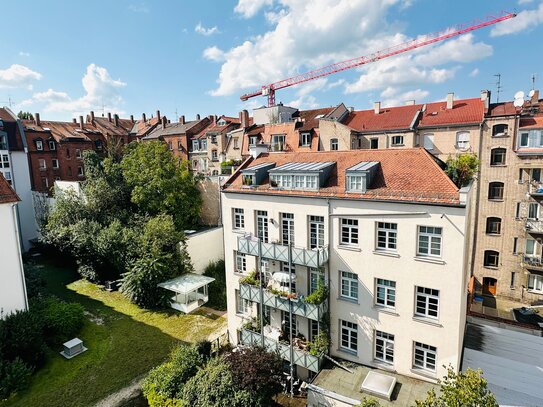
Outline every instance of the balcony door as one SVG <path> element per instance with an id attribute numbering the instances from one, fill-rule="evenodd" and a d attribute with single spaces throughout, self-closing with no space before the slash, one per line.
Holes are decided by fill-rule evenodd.
<path id="1" fill-rule="evenodd" d="M 268 216 L 267 211 L 262 211 L 258 210 L 260 211 L 256 211 L 256 224 L 257 228 L 256 233 L 258 238 L 264 243 L 268 243 L 268 239 L 269 235 L 268 230 Z"/>
<path id="2" fill-rule="evenodd" d="M 309 223 L 310 241 L 309 243 L 310 249 L 315 249 L 324 246 L 324 217 L 320 216 L 309 216 Z"/>
<path id="3" fill-rule="evenodd" d="M 294 214 L 290 213 L 282 213 L 281 215 L 282 245 L 294 245 Z"/>

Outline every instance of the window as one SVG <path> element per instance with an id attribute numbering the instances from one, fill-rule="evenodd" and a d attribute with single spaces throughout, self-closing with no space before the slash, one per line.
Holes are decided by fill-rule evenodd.
<path id="1" fill-rule="evenodd" d="M 233 225 L 234 229 L 238 230 L 242 230 L 245 226 L 244 221 L 244 210 L 239 208 L 233 208 Z"/>
<path id="2" fill-rule="evenodd" d="M 513 254 L 517 254 L 518 244 L 518 237 L 514 237 L 513 240 Z"/>
<path id="3" fill-rule="evenodd" d="M 340 245 L 358 245 L 358 220 L 354 219 L 341 219 L 341 228 Z"/>
<path id="4" fill-rule="evenodd" d="M 504 183 L 500 182 L 490 182 L 489 185 L 488 195 L 488 199 L 495 200 L 501 200 L 503 199 L 504 187 Z"/>
<path id="5" fill-rule="evenodd" d="M 423 147 L 428 150 L 433 150 L 434 148 L 434 138 L 433 134 L 427 134 L 423 135 Z"/>
<path id="6" fill-rule="evenodd" d="M 418 238 L 417 255 L 427 257 L 441 257 L 442 245 L 442 227 L 418 226 Z"/>
<path id="7" fill-rule="evenodd" d="M 72 176 L 72 169 L 73 168 L 69 167 L 67 169 L 67 174 L 68 176 Z"/>
<path id="8" fill-rule="evenodd" d="M 525 254 L 528 256 L 534 256 L 536 253 L 536 241 L 532 239 L 526 239 L 526 245 Z"/>
<path id="9" fill-rule="evenodd" d="M 506 161 L 506 149 L 504 148 L 495 148 L 491 150 L 490 165 L 493 166 L 505 165 Z"/>
<path id="10" fill-rule="evenodd" d="M 520 147 L 528 147 L 529 143 L 529 133 L 527 132 L 522 132 L 520 138 Z"/>
<path id="11" fill-rule="evenodd" d="M 213 144 L 217 144 L 217 137 L 216 135 L 212 135 L 211 138 L 211 143 Z"/>
<path id="12" fill-rule="evenodd" d="M 529 203 L 528 210 L 528 218 L 537 220 L 539 217 L 539 212 L 540 204 L 536 202 L 535 203 L 531 202 L 533 203 Z"/>
<path id="13" fill-rule="evenodd" d="M 241 298 L 240 294 L 238 290 L 236 290 L 236 312 L 239 314 L 246 315 L 244 314 L 249 314 L 252 306 L 251 301 Z"/>
<path id="14" fill-rule="evenodd" d="M 336 138 L 332 138 L 330 142 L 330 150 L 335 151 L 339 150 L 338 149 L 338 139 Z"/>
<path id="15" fill-rule="evenodd" d="M 242 253 L 236 252 L 235 256 L 236 262 L 236 272 L 241 273 L 245 273 L 247 268 L 246 265 L 246 257 L 244 253 Z"/>
<path id="16" fill-rule="evenodd" d="M 49 186 L 48 179 L 46 177 L 42 177 L 41 180 L 43 188 L 48 188 Z"/>
<path id="17" fill-rule="evenodd" d="M 414 356 L 413 365 L 414 367 L 433 372 L 435 372 L 436 366 L 437 352 L 437 348 L 433 346 L 428 345 L 418 342 L 414 342 Z"/>
<path id="18" fill-rule="evenodd" d="M 320 331 L 319 329 L 319 325 L 318 321 L 317 321 L 310 319 L 310 329 L 309 334 L 310 332 L 309 339 L 310 341 L 314 341 L 317 337 Z"/>
<path id="19" fill-rule="evenodd" d="M 506 124 L 497 124 L 493 126 L 492 131 L 492 136 L 495 137 L 502 137 L 507 135 L 508 129 L 508 125 Z"/>
<path id="20" fill-rule="evenodd" d="M 239 141 L 238 137 L 234 137 L 233 140 L 233 148 L 235 149 L 239 149 Z"/>
<path id="21" fill-rule="evenodd" d="M 517 202 L 516 205 L 515 217 L 516 219 L 520 219 L 521 215 L 521 203 L 519 202 Z"/>
<path id="22" fill-rule="evenodd" d="M 199 150 L 199 143 L 197 139 L 193 139 L 195 140 L 192 140 L 192 150 L 196 152 L 197 151 Z"/>
<path id="23" fill-rule="evenodd" d="M 311 146 L 311 133 L 301 133 L 300 136 L 300 146 Z"/>
<path id="24" fill-rule="evenodd" d="M 78 176 L 80 176 L 80 177 L 84 176 L 84 171 L 82 166 L 78 166 L 77 169 Z"/>
<path id="25" fill-rule="evenodd" d="M 183 150 L 183 148 L 182 141 L 178 141 L 177 144 L 177 149 L 179 150 Z"/>
<path id="26" fill-rule="evenodd" d="M 340 283 L 341 289 L 341 297 L 346 298 L 352 300 L 358 300 L 358 278 L 356 274 L 349 272 L 341 271 L 341 279 Z"/>
<path id="27" fill-rule="evenodd" d="M 340 320 L 341 330 L 340 344 L 341 348 L 347 350 L 357 352 L 357 339 L 358 334 L 357 329 L 357 324 L 347 321 Z"/>
<path id="28" fill-rule="evenodd" d="M 294 245 L 294 214 L 290 213 L 281 213 L 281 221 L 282 245 Z"/>
<path id="29" fill-rule="evenodd" d="M 267 211 L 262 211 L 258 210 L 260 211 L 256 211 L 256 228 L 257 226 L 256 234 L 257 236 L 262 242 L 267 243 L 268 241 L 268 218 Z"/>
<path id="30" fill-rule="evenodd" d="M 256 145 L 258 140 L 258 136 L 249 136 L 249 145 L 254 146 L 252 145 Z"/>
<path id="31" fill-rule="evenodd" d="M 201 139 L 200 142 L 200 150 L 203 151 L 207 151 L 207 139 Z"/>
<path id="32" fill-rule="evenodd" d="M 397 223 L 377 222 L 377 239 L 376 250 L 385 250 L 396 251 L 397 247 Z"/>
<path id="33" fill-rule="evenodd" d="M 41 171 L 46 170 L 47 166 L 46 168 L 46 160 L 44 159 L 40 159 L 38 160 L 39 166 L 39 168 Z"/>
<path id="34" fill-rule="evenodd" d="M 324 217 L 320 216 L 309 216 L 309 223 L 310 241 L 309 243 L 310 249 L 314 249 L 319 248 L 324 246 Z"/>
<path id="35" fill-rule="evenodd" d="M 0 157 L 0 168 L 10 168 L 9 154 L 2 154 Z"/>
<path id="36" fill-rule="evenodd" d="M 295 336 L 297 335 L 297 327 L 296 314 L 292 313 L 292 314 L 286 311 L 281 311 L 281 316 L 282 320 L 281 325 L 282 325 L 282 329 L 286 337 L 289 338 L 290 334 L 291 318 L 292 316 L 292 335 Z"/>
<path id="37" fill-rule="evenodd" d="M 49 150 L 55 151 L 53 150 L 56 150 L 56 145 L 55 141 L 51 140 L 48 142 Z"/>
<path id="38" fill-rule="evenodd" d="M 70 150 L 68 149 L 66 149 L 66 157 L 69 158 L 70 158 Z"/>
<path id="39" fill-rule="evenodd" d="M 377 138 L 371 138 L 370 141 L 370 149 L 378 149 L 379 147 L 379 139 Z"/>
<path id="40" fill-rule="evenodd" d="M 392 364 L 394 360 L 394 335 L 380 331 L 375 330 L 375 339 L 374 358 L 379 361 L 389 364 Z"/>
<path id="41" fill-rule="evenodd" d="M 347 176 L 347 191 L 352 192 L 362 192 L 364 189 L 364 184 L 363 180 L 364 176 L 362 175 L 351 175 Z"/>
<path id="42" fill-rule="evenodd" d="M 76 158 L 81 159 L 82 157 L 81 151 L 80 149 L 76 149 Z"/>
<path id="43" fill-rule="evenodd" d="M 271 151 L 284 151 L 285 145 L 285 140 L 286 136 L 284 135 L 272 135 L 271 147 Z"/>
<path id="44" fill-rule="evenodd" d="M 95 148 L 98 150 L 102 150 L 103 148 L 103 144 L 101 140 L 96 140 L 95 143 Z"/>
<path id="45" fill-rule="evenodd" d="M 499 265 L 499 252 L 492 250 L 486 250 L 484 253 L 484 266 L 487 267 L 498 267 Z"/>
<path id="46" fill-rule="evenodd" d="M 541 168 L 532 168 L 530 172 L 530 177 L 532 181 L 542 182 L 542 178 L 541 176 L 542 174 Z"/>
<path id="47" fill-rule="evenodd" d="M 59 169 L 59 163 L 58 159 L 52 159 L 52 168 L 55 169 Z"/>
<path id="48" fill-rule="evenodd" d="M 375 301 L 376 305 L 388 308 L 395 308 L 396 282 L 384 279 L 376 278 L 376 290 Z"/>
<path id="49" fill-rule="evenodd" d="M 310 268 L 310 282 L 309 293 L 311 293 L 315 291 L 318 287 L 319 283 L 324 284 L 324 277 L 325 279 L 324 271 L 320 269 L 316 268 Z"/>
<path id="50" fill-rule="evenodd" d="M 511 272 L 510 287 L 512 289 L 516 288 L 515 287 L 515 280 L 516 274 L 515 272 Z"/>
<path id="51" fill-rule="evenodd" d="M 535 148 L 539 148 L 543 147 L 543 130 L 528 130 L 520 133 L 519 142 L 519 147 L 524 148 L 522 147 Z"/>
<path id="52" fill-rule="evenodd" d="M 6 150 L 8 149 L 7 142 L 7 136 L 5 135 L 0 135 L 0 150 Z"/>
<path id="53" fill-rule="evenodd" d="M 439 290 L 416 286 L 416 293 L 415 316 L 423 317 L 427 318 L 438 319 L 439 303 Z"/>
<path id="54" fill-rule="evenodd" d="M 542 275 L 530 274 L 528 280 L 528 289 L 533 291 L 542 292 L 543 292 L 543 277 Z"/>
<path id="55" fill-rule="evenodd" d="M 307 175 L 294 175 L 293 178 L 293 187 L 297 189 L 316 189 L 317 187 L 317 176 Z M 288 175 L 287 175 L 283 177 L 288 177 Z"/>
<path id="56" fill-rule="evenodd" d="M 460 150 L 468 150 L 470 147 L 470 133 L 465 131 L 461 131 L 463 132 L 457 132 L 456 135 L 456 148 Z"/>
<path id="57" fill-rule="evenodd" d="M 170 140 L 168 143 L 168 148 L 170 151 L 173 150 L 173 144 Z"/>
<path id="58" fill-rule="evenodd" d="M 211 155 L 212 161 L 218 161 L 218 155 L 217 150 L 212 150 Z"/>
<path id="59" fill-rule="evenodd" d="M 38 151 L 42 151 L 43 149 L 43 144 L 42 140 L 36 140 L 36 148 Z"/>
<path id="60" fill-rule="evenodd" d="M 391 142 L 392 146 L 403 146 L 404 144 L 404 137 L 403 135 L 400 135 L 396 136 L 392 136 Z"/>
<path id="61" fill-rule="evenodd" d="M 501 218 L 495 217 L 488 217 L 486 223 L 486 233 L 489 234 L 497 235 L 501 234 Z"/>

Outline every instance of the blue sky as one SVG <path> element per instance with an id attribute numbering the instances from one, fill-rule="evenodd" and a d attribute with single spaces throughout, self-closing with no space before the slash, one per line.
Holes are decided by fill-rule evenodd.
<path id="1" fill-rule="evenodd" d="M 264 97 L 241 103 L 239 95 L 267 83 L 332 62 L 355 57 L 428 33 L 504 10 L 520 12 L 512 21 L 408 54 L 337 74 L 294 88 L 278 91 L 277 101 L 303 108 L 335 105 L 341 102 L 358 109 L 369 108 L 375 100 L 390 105 L 413 99 L 421 102 L 441 100 L 450 90 L 460 97 L 477 97 L 481 89 L 491 89 L 495 100 L 495 74 L 502 74 L 502 100 L 511 99 L 517 90 L 531 90 L 531 75 L 536 74 L 536 87 L 543 87 L 542 65 L 543 0 L 450 1 L 446 0 L 178 0 L 50 1 L 27 0 L 22 11 L 19 2 L 3 0 L 2 4 L 3 26 L 0 72 L 0 102 L 5 106 L 10 97 L 14 109 L 41 113 L 43 119 L 66 120 L 92 109 L 99 114 L 104 110 L 139 117 L 142 112 L 152 113 L 159 109 L 170 118 L 183 114 L 190 118 L 197 114 L 236 114 L 242 108 L 250 109 L 265 103 Z"/>

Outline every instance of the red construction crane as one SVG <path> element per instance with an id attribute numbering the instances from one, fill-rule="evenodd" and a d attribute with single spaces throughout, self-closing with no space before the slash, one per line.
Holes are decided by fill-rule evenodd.
<path id="1" fill-rule="evenodd" d="M 502 12 L 497 16 L 488 16 L 483 20 L 478 20 L 465 24 L 458 25 L 440 32 L 434 33 L 393 46 L 373 53 L 368 55 L 332 64 L 301 74 L 266 85 L 262 86 L 260 90 L 245 94 L 240 97 L 241 101 L 246 101 L 251 98 L 258 96 L 267 96 L 268 100 L 268 106 L 275 106 L 275 92 L 278 90 L 332 74 L 376 61 L 444 40 L 510 19 L 515 17 L 516 13 Z"/>

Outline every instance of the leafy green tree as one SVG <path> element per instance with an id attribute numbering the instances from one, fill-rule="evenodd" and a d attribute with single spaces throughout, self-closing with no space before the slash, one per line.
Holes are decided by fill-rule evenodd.
<path id="1" fill-rule="evenodd" d="M 160 213 L 165 213 L 171 215 L 178 230 L 188 229 L 197 223 L 201 205 L 201 198 L 196 179 L 189 169 L 188 162 L 176 159 L 165 143 L 155 141 L 143 143 L 130 143 L 121 162 L 122 173 L 128 185 L 131 189 L 131 201 L 138 207 L 142 214 L 154 216 Z"/>
<path id="2" fill-rule="evenodd" d="M 18 118 L 22 120 L 34 120 L 34 117 L 32 113 L 28 112 L 23 112 L 21 109 L 17 115 Z"/>
<path id="3" fill-rule="evenodd" d="M 219 260 L 215 262 L 212 262 L 205 268 L 204 275 L 216 279 L 211 283 L 209 285 L 209 301 L 207 306 L 220 310 L 226 310 L 227 306 L 226 282 L 225 265 L 224 260 Z"/>
<path id="4" fill-rule="evenodd" d="M 448 367 L 446 376 L 441 380 L 439 380 L 440 386 L 439 396 L 433 388 L 429 391 L 425 400 L 416 400 L 416 407 L 462 407 L 467 406 L 490 407 L 498 407 L 495 397 L 487 388 L 487 381 L 482 376 L 482 371 L 469 369 L 467 371 L 456 374 L 452 367 Z"/>
<path id="5" fill-rule="evenodd" d="M 460 188 L 467 185 L 475 176 L 477 173 L 479 168 L 480 162 L 475 154 L 463 154 L 455 158 L 449 157 L 446 163 L 446 167 L 445 171 L 455 184 Z"/>
<path id="6" fill-rule="evenodd" d="M 372 398 L 369 398 L 363 397 L 360 404 L 356 407 L 381 407 L 381 404 L 376 400 Z"/>

